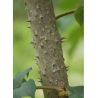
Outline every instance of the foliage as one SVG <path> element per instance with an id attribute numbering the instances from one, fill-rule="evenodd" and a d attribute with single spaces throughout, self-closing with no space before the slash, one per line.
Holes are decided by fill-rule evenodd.
<path id="1" fill-rule="evenodd" d="M 83 24 L 84 20 L 84 5 L 83 4 L 79 6 L 74 13 L 74 16 L 76 20 L 80 25 L 81 26 Z"/>
<path id="2" fill-rule="evenodd" d="M 84 86 L 77 86 L 73 87 L 69 86 L 68 89 L 69 92 L 71 92 L 71 95 L 69 95 L 69 98 L 84 98 Z"/>
<path id="3" fill-rule="evenodd" d="M 14 86 L 13 94 L 13 98 L 20 98 L 26 96 L 30 96 L 31 98 L 35 98 L 35 95 L 36 87 L 35 83 L 33 79 L 29 79 L 27 82 L 26 79 L 24 77 L 26 74 L 28 78 L 29 73 L 28 75 L 29 71 L 33 70 L 32 69 L 31 67 L 29 68 L 24 71 L 19 71 L 13 79 L 13 88 Z M 59 92 L 59 96 L 60 98 L 64 98 L 65 95 L 69 96 L 69 98 L 84 98 L 84 86 L 76 86 L 74 87 L 68 86 L 68 91 L 63 91 Z"/>
<path id="4" fill-rule="evenodd" d="M 32 68 L 31 67 L 29 68 L 24 71 L 19 71 L 13 79 L 13 88 L 15 88 L 20 87 L 23 81 L 25 75 L 27 75 L 28 78 L 28 74 L 30 70 L 31 72 Z"/>
<path id="5" fill-rule="evenodd" d="M 13 79 L 13 89 L 14 87 L 13 94 L 13 98 L 20 98 L 25 96 L 29 96 L 33 98 L 34 98 L 35 94 L 36 88 L 34 80 L 30 79 L 27 81 L 26 80 L 24 77 L 26 74 L 28 78 L 29 72 L 30 71 L 33 69 L 31 67 L 29 68 L 24 71 L 19 71 Z"/>

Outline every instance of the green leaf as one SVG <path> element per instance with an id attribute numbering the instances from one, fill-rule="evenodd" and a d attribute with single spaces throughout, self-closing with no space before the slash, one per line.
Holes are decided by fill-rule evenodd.
<path id="1" fill-rule="evenodd" d="M 80 25 L 81 27 L 84 22 L 84 5 L 83 4 L 81 5 L 75 10 L 74 15 L 74 16 L 76 20 Z"/>
<path id="2" fill-rule="evenodd" d="M 35 83 L 33 79 L 30 79 L 26 82 L 22 83 L 20 87 L 19 88 L 15 88 L 13 91 L 13 98 L 20 98 L 26 96 L 31 96 L 29 97 L 34 98 L 36 89 L 36 87 Z"/>
<path id="3" fill-rule="evenodd" d="M 27 82 L 25 78 L 23 78 L 23 82 Z"/>
<path id="4" fill-rule="evenodd" d="M 71 91 L 71 95 L 69 95 L 69 98 L 84 98 L 84 86 L 80 86 L 70 87 L 69 85 L 68 90 L 70 93 Z"/>
<path id="5" fill-rule="evenodd" d="M 31 66 L 30 68 L 29 68 L 24 71 L 19 71 L 13 79 L 13 88 L 15 88 L 20 87 L 22 82 L 23 82 L 24 78 L 24 77 L 28 72 L 32 70 Z"/>
<path id="6" fill-rule="evenodd" d="M 27 79 L 29 75 L 29 71 L 27 74 Z"/>

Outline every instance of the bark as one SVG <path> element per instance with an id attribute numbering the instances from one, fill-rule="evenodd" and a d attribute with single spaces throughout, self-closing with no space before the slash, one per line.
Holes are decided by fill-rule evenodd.
<path id="1" fill-rule="evenodd" d="M 30 24 L 30 28 L 32 37 L 32 41 L 31 44 L 33 44 L 35 49 L 36 54 L 36 58 L 39 70 L 40 77 L 41 83 L 44 86 L 60 86 L 61 83 L 63 83 L 66 88 L 68 86 L 67 71 L 65 63 L 64 65 L 64 60 L 62 51 L 61 42 L 62 44 L 62 39 L 58 31 L 56 23 L 52 1 L 53 0 L 24 0 L 26 7 L 25 11 L 26 10 L 27 11 Z M 43 90 L 44 92 L 44 97 L 47 98 L 58 98 L 58 93 L 56 91 L 50 90 Z"/>

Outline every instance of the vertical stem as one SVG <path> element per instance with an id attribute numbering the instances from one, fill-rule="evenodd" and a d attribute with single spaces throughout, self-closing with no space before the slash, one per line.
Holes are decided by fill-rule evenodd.
<path id="1" fill-rule="evenodd" d="M 39 70 L 40 71 L 38 71 L 40 75 L 41 83 L 44 86 L 60 86 L 61 83 L 63 83 L 66 88 L 68 86 L 68 82 L 66 70 L 66 65 L 65 67 L 64 61 L 62 49 L 61 45 L 62 41 L 62 39 L 58 31 L 55 18 L 54 11 L 53 7 L 52 0 L 24 0 L 26 6 L 26 10 L 28 14 L 29 19 L 30 27 L 32 38 L 32 44 L 34 45 L 36 54 L 36 58 Z M 58 93 L 56 91 L 48 90 L 44 90 L 44 97 L 47 98 L 58 98 Z"/>

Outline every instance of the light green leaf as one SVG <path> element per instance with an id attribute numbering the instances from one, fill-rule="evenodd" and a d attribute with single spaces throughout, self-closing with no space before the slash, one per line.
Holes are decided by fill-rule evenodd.
<path id="1" fill-rule="evenodd" d="M 24 78 L 24 77 L 28 72 L 32 70 L 31 66 L 30 68 L 29 68 L 24 71 L 19 71 L 13 79 L 13 88 L 15 88 L 20 87 L 22 82 L 23 82 Z M 28 76 L 28 75 L 27 74 L 27 76 Z"/>
<path id="2" fill-rule="evenodd" d="M 81 26 L 84 22 L 84 5 L 83 4 L 81 5 L 75 10 L 74 15 L 74 16 L 76 20 L 80 25 Z"/>
<path id="3" fill-rule="evenodd" d="M 29 96 L 33 98 L 34 98 L 35 95 L 36 87 L 35 83 L 33 79 L 30 79 L 26 82 L 22 83 L 20 87 L 19 88 L 15 88 L 13 91 L 13 98 L 20 98 L 25 96 Z"/>
<path id="4" fill-rule="evenodd" d="M 71 91 L 71 95 L 69 95 L 69 98 L 84 98 L 84 86 L 80 86 L 70 87 L 69 85 L 68 90 L 70 93 Z"/>

